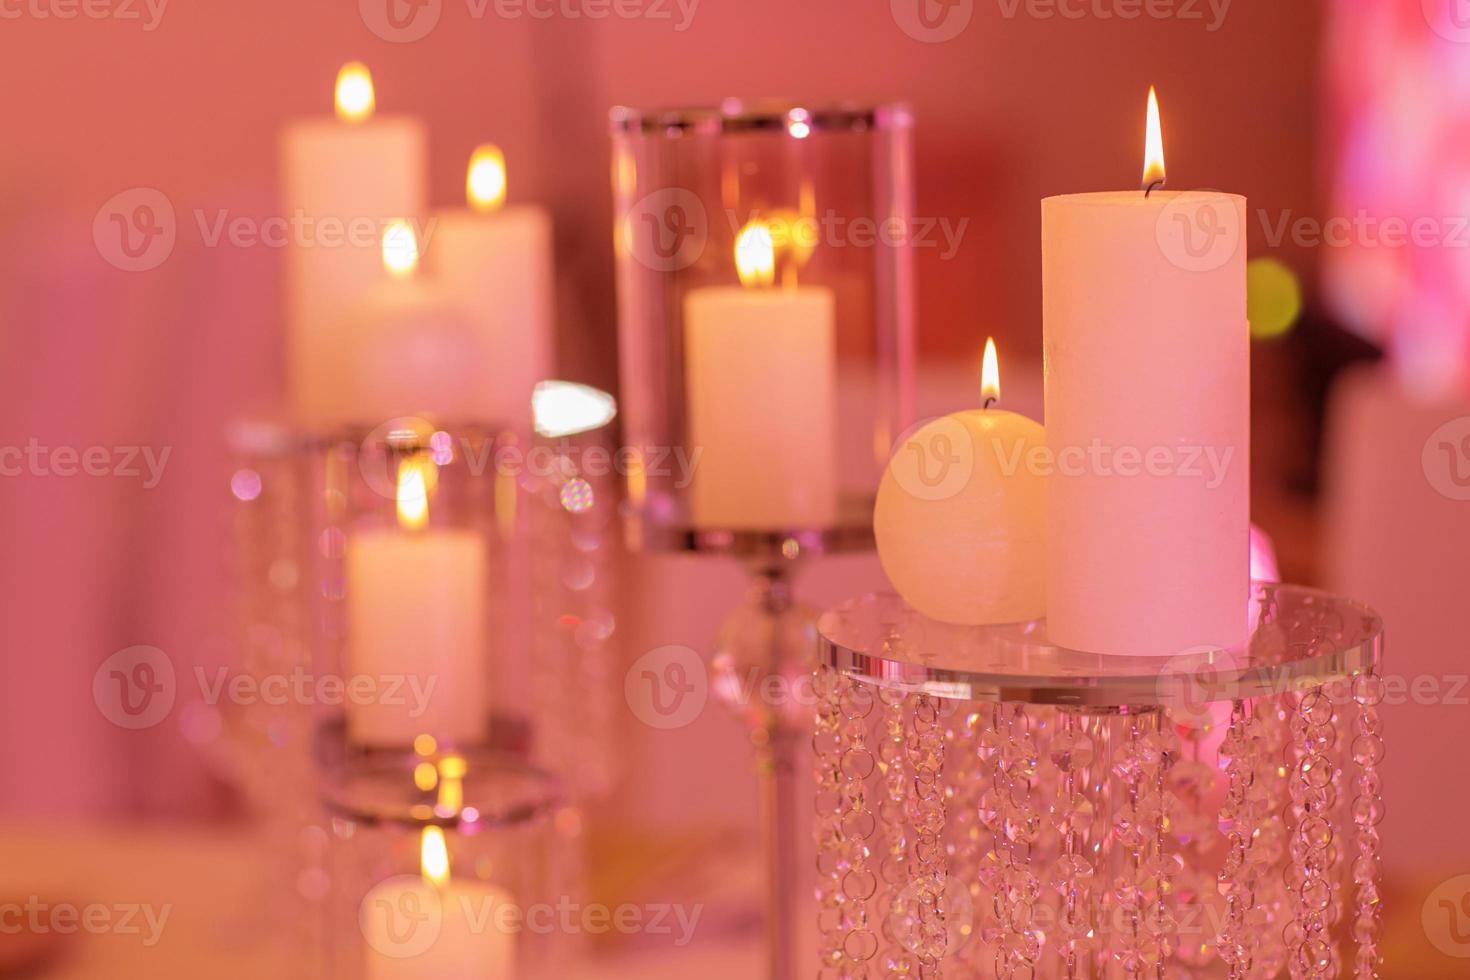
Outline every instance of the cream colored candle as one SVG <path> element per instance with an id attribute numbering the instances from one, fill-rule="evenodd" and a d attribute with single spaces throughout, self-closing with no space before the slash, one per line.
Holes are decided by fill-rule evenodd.
<path id="1" fill-rule="evenodd" d="M 348 698 L 348 737 L 354 744 L 387 747 L 409 746 L 419 734 L 427 734 L 448 745 L 477 745 L 486 739 L 490 709 L 486 648 L 487 554 L 484 539 L 470 530 L 429 528 L 426 473 L 432 462 L 403 463 L 398 478 L 399 527 L 358 531 L 348 538 L 346 556 L 349 683 L 355 678 L 369 678 L 384 697 Z"/>
<path id="2" fill-rule="evenodd" d="M 472 157 L 467 179 L 468 208 L 439 211 L 426 253 L 428 265 L 449 298 L 470 315 L 478 333 L 480 379 L 472 417 L 523 431 L 530 426 L 532 392 L 536 384 L 552 376 L 555 341 L 552 223 L 546 209 L 529 205 L 505 206 L 506 182 L 504 159 L 497 147 L 483 146 Z"/>
<path id="3" fill-rule="evenodd" d="M 696 455 L 690 498 L 692 523 L 703 528 L 766 530 L 818 527 L 834 524 L 837 517 L 835 307 L 832 291 L 821 286 L 774 286 L 774 248 L 768 228 L 755 223 L 742 232 L 735 257 L 743 285 L 692 290 L 685 299 L 685 360 L 689 451 Z"/>
<path id="4" fill-rule="evenodd" d="M 451 880 L 443 830 L 428 826 L 421 833 L 422 879 L 397 877 L 378 884 L 363 899 L 358 920 L 366 941 L 365 972 L 369 980 L 515 980 L 516 935 L 503 929 L 502 908 L 513 904 L 510 893 L 485 883 Z"/>
<path id="5" fill-rule="evenodd" d="M 337 87 L 337 118 L 293 121 L 282 134 L 280 144 L 282 207 L 296 229 L 286 253 L 286 342 L 291 399 L 298 422 L 315 428 L 353 419 L 345 357 L 354 342 L 346 316 L 384 277 L 377 242 L 388 220 L 419 218 L 426 212 L 428 135 L 420 120 L 406 117 L 373 117 L 374 99 L 371 79 L 365 67 L 357 63 L 343 68 Z"/>
<path id="6" fill-rule="evenodd" d="M 993 340 L 986 345 L 982 387 L 984 408 L 959 412 L 930 421 L 896 448 L 880 483 L 874 513 L 874 532 L 881 565 L 897 592 L 918 611 L 939 621 L 968 625 L 997 624 L 1037 619 L 1044 615 L 1045 521 L 1046 477 L 1039 455 L 1045 452 L 1045 431 L 1033 419 L 995 407 L 1000 397 L 998 362 Z"/>
<path id="7" fill-rule="evenodd" d="M 1047 598 L 1050 639 L 1062 646 L 1105 653 L 1167 657 L 1199 645 L 1233 646 L 1246 637 L 1249 578 L 1249 366 L 1243 197 L 1213 192 L 1169 192 L 1157 190 L 1056 196 L 1042 202 L 1047 441 L 1055 470 L 1049 485 Z M 1148 187 L 1162 181 L 1162 144 L 1151 95 Z"/>
<path id="8" fill-rule="evenodd" d="M 383 263 L 392 273 L 389 279 L 376 285 L 345 319 L 354 342 L 341 356 L 347 371 L 343 405 L 351 408 L 350 419 L 372 425 L 405 414 L 455 421 L 483 419 L 483 395 L 490 372 L 488 340 L 473 316 L 453 301 L 439 283 L 419 274 L 417 240 L 408 224 L 396 224 L 384 234 Z"/>

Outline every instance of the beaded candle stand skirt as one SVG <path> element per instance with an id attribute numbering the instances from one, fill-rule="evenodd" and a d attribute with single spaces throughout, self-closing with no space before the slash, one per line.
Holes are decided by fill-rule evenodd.
<path id="1" fill-rule="evenodd" d="M 872 595 L 823 616 L 815 733 L 820 978 L 1261 978 L 1378 977 L 1380 969 L 1378 868 L 1382 737 L 1379 726 L 1381 625 L 1370 609 L 1294 586 L 1256 585 L 1252 601 L 1253 636 L 1241 651 L 1191 651 L 1166 661 L 1090 655 L 1049 646 L 1041 623 L 959 628 L 924 619 L 895 597 Z"/>

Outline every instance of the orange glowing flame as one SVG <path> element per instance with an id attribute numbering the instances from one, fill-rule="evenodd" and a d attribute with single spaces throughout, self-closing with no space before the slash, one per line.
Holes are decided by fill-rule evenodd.
<path id="1" fill-rule="evenodd" d="M 477 211 L 486 212 L 497 210 L 504 204 L 507 191 L 507 174 L 504 156 L 500 148 L 493 144 L 483 144 L 473 152 L 467 175 L 466 184 L 468 204 Z"/>
<path id="2" fill-rule="evenodd" d="M 1155 88 L 1151 86 L 1148 97 L 1145 156 L 1145 163 L 1141 186 L 1147 190 L 1154 185 L 1163 185 L 1166 180 L 1166 173 L 1159 105 Z"/>
<path id="3" fill-rule="evenodd" d="M 771 227 L 765 222 L 758 219 L 750 222 L 743 228 L 737 237 L 734 250 L 735 263 L 741 283 L 747 287 L 769 287 L 775 282 L 775 245 Z"/>
<path id="4" fill-rule="evenodd" d="M 345 122 L 359 123 L 371 117 L 375 108 L 375 94 L 371 75 L 367 67 L 361 62 L 350 62 L 341 68 L 337 77 L 335 89 L 335 104 L 337 117 Z"/>
<path id="5" fill-rule="evenodd" d="M 421 836 L 421 871 L 424 878 L 433 884 L 441 887 L 448 883 L 450 876 L 449 862 L 446 842 L 442 828 L 435 826 L 424 827 Z"/>
<path id="6" fill-rule="evenodd" d="M 419 262 L 419 248 L 416 234 L 411 224 L 403 220 L 395 220 L 388 224 L 382 235 L 382 258 L 385 269 L 394 277 L 410 277 L 416 272 Z"/>
<path id="7" fill-rule="evenodd" d="M 987 407 L 1000 399 L 1000 386 L 997 351 L 993 338 L 987 338 L 983 359 L 981 389 L 982 401 Z"/>
<path id="8" fill-rule="evenodd" d="M 423 466 L 434 465 L 426 461 L 408 460 L 401 464 L 399 469 L 396 496 L 397 514 L 399 525 L 406 530 L 420 530 L 428 524 L 428 487 Z"/>

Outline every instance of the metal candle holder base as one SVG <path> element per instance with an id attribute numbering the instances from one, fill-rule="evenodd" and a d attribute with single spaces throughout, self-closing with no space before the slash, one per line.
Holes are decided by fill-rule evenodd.
<path id="1" fill-rule="evenodd" d="M 842 605 L 821 618 L 816 749 L 820 977 L 1299 978 L 1379 976 L 1380 721 L 1382 625 L 1376 614 L 1357 603 L 1298 587 L 1258 584 L 1253 588 L 1251 641 L 1237 651 L 1189 651 L 1168 660 L 1101 656 L 1059 649 L 1046 642 L 1044 623 L 959 628 L 926 619 L 893 596 L 871 596 Z"/>

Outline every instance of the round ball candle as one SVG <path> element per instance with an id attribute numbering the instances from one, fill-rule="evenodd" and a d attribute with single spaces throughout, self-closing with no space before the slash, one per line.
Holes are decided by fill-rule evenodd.
<path id="1" fill-rule="evenodd" d="M 1144 190 L 1051 197 L 1042 202 L 1046 428 L 1055 471 L 1049 487 L 1047 585 L 1049 639 L 1062 646 L 1108 654 L 1168 657 L 1195 646 L 1234 647 L 1246 636 L 1249 581 L 1249 358 L 1244 241 L 1245 199 L 1219 192 L 1159 192 L 1165 173 L 1156 101 L 1151 91 Z"/>
<path id="2" fill-rule="evenodd" d="M 369 980 L 515 980 L 516 936 L 498 927 L 499 908 L 513 903 L 510 894 L 487 883 L 451 880 L 443 830 L 429 826 L 421 832 L 421 881 L 399 876 L 376 885 L 365 897 L 360 908 L 359 922 L 366 942 L 365 973 Z"/>
<path id="3" fill-rule="evenodd" d="M 468 207 L 439 212 L 425 251 L 428 266 L 450 300 L 469 314 L 478 342 L 478 375 L 473 418 L 501 424 L 520 432 L 530 428 L 533 388 L 553 374 L 555 341 L 552 224 L 546 209 L 528 205 L 505 206 L 507 182 L 504 157 L 497 147 L 481 146 L 470 161 L 466 184 Z"/>
<path id="4" fill-rule="evenodd" d="M 770 228 L 756 221 L 741 232 L 734 252 L 741 286 L 696 288 L 684 300 L 688 448 L 697 455 L 690 495 L 691 519 L 695 526 L 714 529 L 773 530 L 828 526 L 837 520 L 835 305 L 832 290 L 819 286 L 774 285 L 775 253 Z"/>
<path id="5" fill-rule="evenodd" d="M 371 678 L 379 691 L 399 690 L 397 699 L 348 700 L 348 737 L 354 744 L 403 748 L 425 733 L 448 745 L 471 745 L 485 742 L 490 711 L 489 682 L 485 649 L 488 560 L 484 539 L 470 530 L 428 527 L 428 461 L 409 461 L 400 466 L 397 491 L 398 527 L 363 530 L 349 536 L 346 551 L 346 599 L 349 676 Z"/>
<path id="6" fill-rule="evenodd" d="M 896 590 L 920 613 L 940 621 L 970 626 L 1037 619 L 1044 614 L 1045 474 L 1036 456 L 1045 449 L 1045 430 L 1032 419 L 991 407 L 1000 397 L 994 341 L 986 346 L 982 391 L 987 407 L 953 414 L 929 422 L 898 446 L 880 483 L 874 514 L 874 530 L 880 563 Z"/>
<path id="7" fill-rule="evenodd" d="M 355 62 L 341 69 L 336 88 L 337 117 L 294 121 L 281 134 L 279 151 L 282 182 L 282 207 L 301 237 L 286 249 L 286 345 L 291 398 L 298 421 L 313 428 L 344 422 L 342 410 L 349 397 L 346 355 L 356 341 L 344 316 L 384 279 L 377 240 L 387 220 L 417 218 L 425 212 L 428 165 L 428 137 L 422 122 L 411 117 L 374 117 L 375 95 L 367 67 Z"/>
<path id="8" fill-rule="evenodd" d="M 336 413 L 345 419 L 375 423 L 397 416 L 423 414 L 446 420 L 481 420 L 491 355 L 486 337 L 471 315 L 446 296 L 438 284 L 418 275 L 417 239 L 407 223 L 390 226 L 383 239 L 383 260 L 392 277 L 376 286 L 346 319 L 355 338 L 351 349 L 343 353 L 347 379 Z"/>

